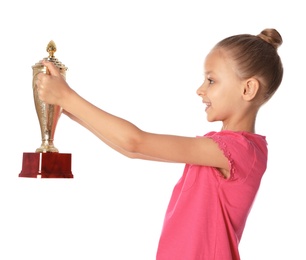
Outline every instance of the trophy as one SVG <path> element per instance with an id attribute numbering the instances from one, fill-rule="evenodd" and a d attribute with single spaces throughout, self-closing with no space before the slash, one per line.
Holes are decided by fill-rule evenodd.
<path id="1" fill-rule="evenodd" d="M 37 75 L 40 73 L 50 74 L 48 70 L 41 62 L 39 62 L 32 66 L 33 72 L 33 79 L 32 84 L 35 107 L 39 122 L 41 135 L 41 146 L 36 149 L 35 153 L 23 153 L 23 157 L 22 170 L 18 177 L 50 178 L 73 178 L 73 175 L 71 171 L 71 154 L 67 153 L 59 153 L 59 150 L 54 145 L 54 137 L 57 124 L 62 112 L 62 108 L 60 106 L 47 104 L 39 99 L 37 88 L 36 83 L 35 85 Z M 49 56 L 43 59 L 52 62 L 59 69 L 62 76 L 66 79 L 66 75 L 67 67 L 60 62 L 54 55 L 56 51 L 56 46 L 54 42 L 50 41 L 46 49 L 49 54 Z"/>

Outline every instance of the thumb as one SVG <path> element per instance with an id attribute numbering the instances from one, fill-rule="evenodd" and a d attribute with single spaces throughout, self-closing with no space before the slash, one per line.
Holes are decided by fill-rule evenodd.
<path id="1" fill-rule="evenodd" d="M 43 60 L 42 63 L 45 67 L 46 66 L 50 74 L 50 75 L 55 76 L 59 76 L 60 74 L 60 73 L 59 69 L 55 66 L 53 62 L 48 62 L 50 61 Z"/>

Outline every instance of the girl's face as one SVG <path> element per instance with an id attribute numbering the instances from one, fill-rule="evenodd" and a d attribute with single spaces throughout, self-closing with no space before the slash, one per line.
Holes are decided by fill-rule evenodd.
<path id="1" fill-rule="evenodd" d="M 197 93 L 202 99 L 202 101 L 206 106 L 205 110 L 207 114 L 207 120 L 211 122 L 214 121 L 223 121 L 223 124 L 228 124 L 234 120 L 242 101 L 242 81 L 235 72 L 234 63 L 225 55 L 226 53 L 221 49 L 213 49 L 207 56 L 204 65 L 204 73 L 205 79 L 202 85 L 198 88 Z"/>

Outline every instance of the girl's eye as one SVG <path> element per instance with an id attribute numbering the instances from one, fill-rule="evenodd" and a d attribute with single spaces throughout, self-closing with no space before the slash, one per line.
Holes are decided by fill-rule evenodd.
<path id="1" fill-rule="evenodd" d="M 209 84 L 213 84 L 214 82 L 215 81 L 211 79 L 207 79 L 209 82 Z"/>

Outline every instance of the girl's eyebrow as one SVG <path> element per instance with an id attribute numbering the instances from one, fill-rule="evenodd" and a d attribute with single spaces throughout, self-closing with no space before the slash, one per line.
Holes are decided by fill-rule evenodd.
<path id="1" fill-rule="evenodd" d="M 211 71 L 204 71 L 204 75 L 213 75 L 214 74 L 213 71 L 209 70 Z"/>

